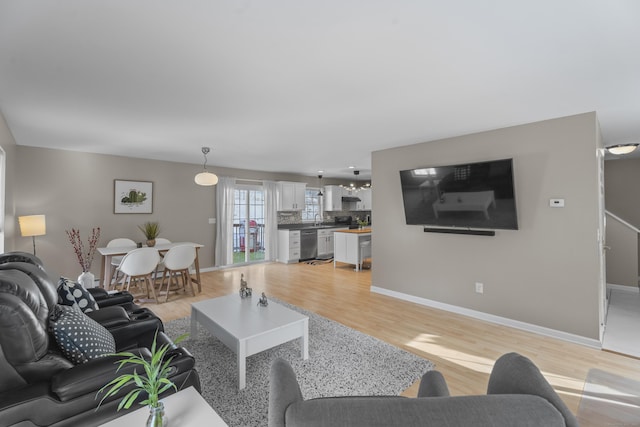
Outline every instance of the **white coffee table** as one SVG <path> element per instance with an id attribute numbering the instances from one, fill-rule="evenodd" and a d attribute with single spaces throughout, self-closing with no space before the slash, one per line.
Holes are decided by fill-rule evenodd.
<path id="1" fill-rule="evenodd" d="M 246 385 L 246 358 L 250 356 L 297 338 L 301 338 L 302 352 L 303 359 L 308 359 L 308 317 L 270 300 L 267 307 L 258 306 L 258 296 L 241 299 L 237 293 L 226 296 L 198 302 L 191 304 L 191 337 L 196 338 L 198 334 L 197 323 L 202 325 L 237 355 L 239 389 L 244 389 Z"/>
<path id="2" fill-rule="evenodd" d="M 219 427 L 227 427 L 226 423 L 193 387 L 189 387 L 162 399 L 167 417 L 168 417 L 170 426 L 198 427 L 202 426 Z M 145 406 L 133 411 L 102 425 L 102 427 L 119 427 L 144 426 L 149 414 L 149 409 Z"/>

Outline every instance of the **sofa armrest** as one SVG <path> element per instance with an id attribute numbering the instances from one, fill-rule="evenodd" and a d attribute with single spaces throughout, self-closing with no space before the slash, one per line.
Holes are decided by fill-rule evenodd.
<path id="1" fill-rule="evenodd" d="M 576 418 L 545 378 L 535 364 L 528 358 L 516 353 L 509 353 L 500 357 L 495 363 L 490 376 L 488 385 L 487 394 L 523 394 L 536 395 L 542 397 L 555 406 L 565 419 L 567 427 L 578 427 L 578 423 Z"/>
<path id="2" fill-rule="evenodd" d="M 85 312 L 85 315 L 94 320 L 106 328 L 112 328 L 130 323 L 130 318 L 125 309 L 118 306 L 110 306 L 98 310 Z"/>
<path id="3" fill-rule="evenodd" d="M 451 396 L 446 382 L 443 375 L 439 371 L 433 370 L 427 372 L 422 376 L 417 396 L 418 398 L 427 397 L 442 397 Z"/>
<path id="4" fill-rule="evenodd" d="M 91 360 L 86 363 L 61 372 L 54 376 L 51 383 L 51 390 L 62 402 L 70 400 L 86 394 L 96 392 L 110 381 L 123 373 L 132 373 L 137 366 L 129 363 L 116 372 L 118 366 L 116 362 L 123 358 L 111 355 Z M 135 349 L 134 353 L 141 355 L 146 358 L 152 357 L 149 350 L 145 348 Z"/>
<path id="5" fill-rule="evenodd" d="M 92 296 L 96 301 L 97 302 L 103 299 L 107 299 L 109 295 L 107 291 L 103 288 L 97 287 L 93 287 L 95 288 L 88 288 L 86 289 Z"/>
<path id="6" fill-rule="evenodd" d="M 88 288 L 87 291 L 91 294 L 98 305 L 101 308 L 117 305 L 130 304 L 132 303 L 134 299 L 132 295 L 128 292 L 124 292 L 108 293 L 105 289 L 101 288 Z"/>
<path id="7" fill-rule="evenodd" d="M 303 401 L 303 397 L 294 372 L 289 363 L 279 357 L 272 362 L 270 373 L 270 385 L 268 415 L 268 423 L 269 427 L 285 427 L 285 415 L 287 407 L 292 404 L 299 401 Z"/>

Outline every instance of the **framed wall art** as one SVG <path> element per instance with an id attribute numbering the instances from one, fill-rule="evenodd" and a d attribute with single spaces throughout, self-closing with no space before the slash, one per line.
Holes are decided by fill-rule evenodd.
<path id="1" fill-rule="evenodd" d="M 136 214 L 149 214 L 153 213 L 153 182 L 121 180 L 116 179 L 114 182 L 114 214 L 125 214 L 129 213 Z"/>

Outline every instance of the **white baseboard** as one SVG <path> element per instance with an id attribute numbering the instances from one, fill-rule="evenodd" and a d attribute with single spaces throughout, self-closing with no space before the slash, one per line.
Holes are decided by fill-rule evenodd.
<path id="1" fill-rule="evenodd" d="M 601 349 L 602 345 L 600 341 L 577 335 L 511 319 L 461 307 L 448 304 L 378 287 L 372 286 L 371 291 L 377 293 L 393 297 L 399 299 L 442 310 L 501 325 L 534 333 L 541 335 L 559 339 L 597 349 Z"/>
<path id="2" fill-rule="evenodd" d="M 637 294 L 640 293 L 640 289 L 636 286 L 619 285 L 615 284 L 609 284 L 608 282 L 607 286 L 607 290 L 612 290 L 624 292 Z"/>

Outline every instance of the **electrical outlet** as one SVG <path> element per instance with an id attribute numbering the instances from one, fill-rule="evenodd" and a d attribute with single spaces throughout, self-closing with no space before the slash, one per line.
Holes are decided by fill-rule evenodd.
<path id="1" fill-rule="evenodd" d="M 483 292 L 483 283 L 479 282 L 476 282 L 475 285 L 475 289 L 476 293 L 478 293 L 482 294 Z"/>

